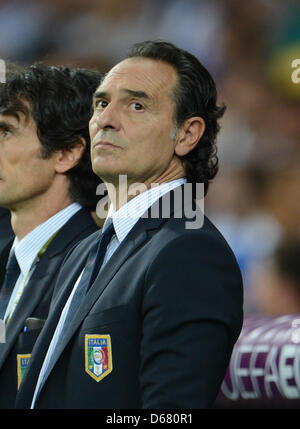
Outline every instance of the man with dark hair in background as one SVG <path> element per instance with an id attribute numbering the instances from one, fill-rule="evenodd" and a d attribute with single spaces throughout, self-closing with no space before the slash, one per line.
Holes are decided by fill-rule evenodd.
<path id="1" fill-rule="evenodd" d="M 187 222 L 199 215 L 197 184 L 202 181 L 205 194 L 218 169 L 215 140 L 219 129 L 218 120 L 224 112 L 224 107 L 218 107 L 215 83 L 208 72 L 195 57 L 169 43 L 148 41 L 133 46 L 128 56 L 109 71 L 94 94 L 94 113 L 90 122 L 92 168 L 107 186 L 111 204 L 102 230 L 87 238 L 72 250 L 63 264 L 57 282 L 62 293 L 52 302 L 51 313 L 36 344 L 16 400 L 16 408 L 146 408 L 150 409 L 207 408 L 213 404 L 226 371 L 234 344 L 240 333 L 243 317 L 243 292 L 241 275 L 235 257 L 225 240 L 211 222 L 202 214 L 203 223 Z M 194 198 L 187 198 L 192 188 Z M 169 210 L 164 211 L 167 201 Z"/>
<path id="2" fill-rule="evenodd" d="M 97 200 L 96 188 L 100 180 L 91 170 L 88 123 L 91 116 L 92 96 L 100 81 L 101 74 L 95 71 L 37 64 L 17 72 L 9 74 L 5 83 L 0 85 L 0 206 L 10 210 L 12 227 L 16 238 L 11 239 L 1 255 L 1 262 L 4 268 L 0 273 L 0 318 L 6 323 L 6 342 L 0 344 L 0 408 L 13 408 L 17 390 L 26 369 L 33 346 L 47 317 L 56 277 L 60 266 L 66 254 L 72 246 L 98 229 L 91 215 L 95 209 Z"/>
<path id="3" fill-rule="evenodd" d="M 299 263 L 300 257 L 300 235 L 297 231 L 292 235 L 288 235 L 283 237 L 268 260 L 265 261 L 264 267 L 259 270 L 255 274 L 254 297 L 255 303 L 260 313 L 269 316 L 276 316 L 290 314 L 300 314 L 300 267 Z"/>
<path id="4" fill-rule="evenodd" d="M 14 235 L 13 231 L 11 227 L 11 222 L 10 220 L 11 216 L 9 210 L 2 207 L 0 207 L 0 258 L 2 252 L 5 248 L 11 239 Z M 9 78 L 13 73 L 22 72 L 23 68 L 17 64 L 5 61 L 5 79 Z M 0 261 L 0 273 L 5 269 L 6 261 L 1 258 Z"/>

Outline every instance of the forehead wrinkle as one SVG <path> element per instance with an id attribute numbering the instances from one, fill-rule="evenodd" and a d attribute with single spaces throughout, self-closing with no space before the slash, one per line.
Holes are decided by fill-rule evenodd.
<path id="1" fill-rule="evenodd" d="M 128 76 L 131 80 L 130 85 L 130 90 L 135 91 L 143 91 L 153 99 L 158 98 L 163 91 L 167 89 L 167 94 L 173 103 L 173 93 L 176 86 L 177 78 L 176 75 L 174 83 L 170 88 L 170 76 L 159 73 L 159 79 L 157 79 L 157 74 L 153 75 L 150 70 L 146 70 L 141 67 L 138 72 L 130 74 L 130 69 L 134 68 L 137 62 L 146 63 L 146 60 L 138 60 L 135 64 L 131 61 L 137 59 L 128 59 L 129 64 L 124 65 L 124 61 L 118 64 L 112 69 L 109 71 L 100 85 L 97 91 L 102 91 L 102 87 L 104 92 L 110 92 L 108 89 L 112 80 L 117 80 L 117 86 L 116 90 L 119 91 L 124 90 L 125 86 L 128 88 L 128 83 L 124 84 L 124 80 L 127 80 Z M 170 66 L 170 68 L 176 73 L 174 69 Z M 169 65 L 166 63 L 160 62 L 163 64 Z M 107 90 L 103 88 L 108 87 Z"/>

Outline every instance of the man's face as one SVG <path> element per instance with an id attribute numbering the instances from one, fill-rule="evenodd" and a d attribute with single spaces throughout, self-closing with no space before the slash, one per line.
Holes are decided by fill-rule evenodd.
<path id="1" fill-rule="evenodd" d="M 115 66 L 107 75 L 95 93 L 94 102 L 94 113 L 90 122 L 91 150 L 91 157 L 94 172 L 106 182 L 114 181 L 119 174 L 127 174 L 128 183 L 140 182 L 150 184 L 163 175 L 174 156 L 175 141 L 174 136 L 175 125 L 173 120 L 175 107 L 172 95 L 177 79 L 176 73 L 172 66 L 164 62 L 148 59 L 131 58 L 123 61 Z"/>
<path id="2" fill-rule="evenodd" d="M 42 159 L 41 152 L 41 144 L 38 138 L 36 126 L 32 118 L 26 121 L 24 115 L 20 113 L 20 119 L 9 115 L 0 115 L 0 206 L 6 207 L 12 210 L 16 210 L 17 208 L 41 198 L 51 185 L 55 174 L 54 167 L 54 158 Z"/>

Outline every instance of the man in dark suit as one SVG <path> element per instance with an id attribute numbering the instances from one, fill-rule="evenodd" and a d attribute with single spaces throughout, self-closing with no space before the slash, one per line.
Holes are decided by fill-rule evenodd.
<path id="1" fill-rule="evenodd" d="M 62 67 L 50 67 L 40 64 L 12 74 L 0 88 L 0 205 L 10 210 L 12 226 L 16 236 L 8 239 L 0 258 L 0 317 L 6 324 L 6 342 L 0 344 L 0 408 L 14 408 L 15 397 L 28 363 L 33 346 L 48 315 L 49 307 L 58 271 L 67 252 L 78 242 L 99 229 L 90 214 L 95 210 L 97 199 L 96 188 L 100 181 L 91 169 L 88 127 L 92 104 L 92 96 L 100 81 L 101 75 L 95 71 Z M 12 282 L 8 282 L 10 261 L 15 261 L 16 274 Z"/>
<path id="2" fill-rule="evenodd" d="M 133 46 L 127 58 L 115 66 L 105 77 L 94 95 L 94 113 L 90 122 L 91 149 L 93 169 L 106 185 L 111 203 L 102 231 L 89 236 L 71 251 L 61 269 L 57 282 L 58 289 L 52 299 L 50 315 L 36 344 L 16 400 L 16 408 L 207 408 L 213 404 L 224 376 L 234 344 L 241 330 L 243 293 L 241 275 L 233 253 L 214 225 L 204 216 L 198 205 L 201 201 L 201 181 L 206 195 L 209 182 L 217 172 L 215 140 L 219 129 L 218 121 L 225 109 L 216 105 L 216 88 L 211 76 L 194 56 L 168 43 L 150 41 Z"/>

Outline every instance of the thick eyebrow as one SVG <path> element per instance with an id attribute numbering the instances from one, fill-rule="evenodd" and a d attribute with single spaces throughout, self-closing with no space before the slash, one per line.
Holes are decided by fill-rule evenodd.
<path id="1" fill-rule="evenodd" d="M 107 93 L 103 91 L 96 91 L 93 96 L 93 100 L 104 98 L 107 98 Z"/>
<path id="2" fill-rule="evenodd" d="M 5 129 L 12 130 L 17 128 L 11 124 L 7 122 L 2 120 L 1 122 L 0 120 L 0 129 Z"/>
<path id="3" fill-rule="evenodd" d="M 143 91 L 138 91 L 127 89 L 122 90 L 122 92 L 124 92 L 129 95 L 136 98 L 146 99 L 150 99 L 150 97 Z"/>
<path id="4" fill-rule="evenodd" d="M 143 99 L 150 100 L 150 98 L 148 94 L 147 94 L 143 91 L 139 91 L 128 89 L 122 89 L 121 92 L 123 92 L 133 97 Z M 108 98 L 109 94 L 105 91 L 96 91 L 94 94 L 93 99 L 95 100 L 103 98 Z"/>

